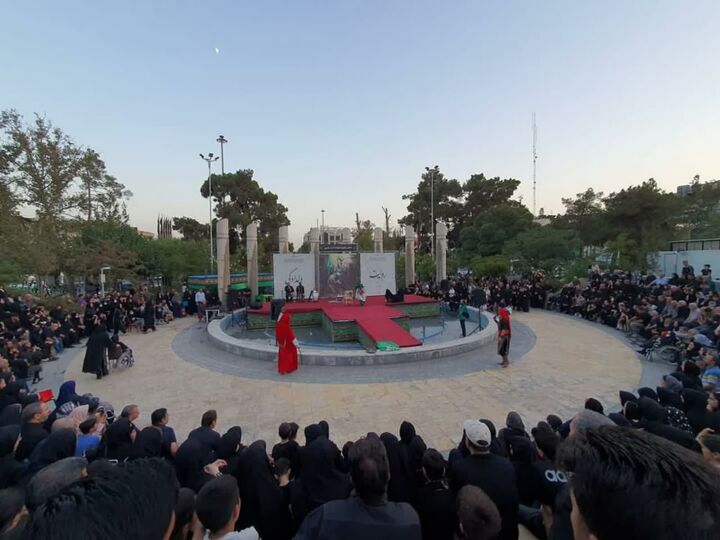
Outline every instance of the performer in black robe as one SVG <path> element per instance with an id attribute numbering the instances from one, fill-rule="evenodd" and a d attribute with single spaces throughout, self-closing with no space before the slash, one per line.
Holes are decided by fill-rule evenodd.
<path id="1" fill-rule="evenodd" d="M 113 346 L 113 344 L 108 334 L 104 325 L 97 325 L 88 340 L 86 352 L 83 364 L 83 373 L 96 373 L 97 379 L 101 379 L 103 375 L 108 375 L 107 367 L 105 361 L 105 351 Z"/>
<path id="2" fill-rule="evenodd" d="M 153 302 L 149 300 L 145 303 L 143 317 L 144 321 L 144 325 L 143 332 L 145 333 L 149 330 L 156 331 L 155 324 L 155 312 Z"/>

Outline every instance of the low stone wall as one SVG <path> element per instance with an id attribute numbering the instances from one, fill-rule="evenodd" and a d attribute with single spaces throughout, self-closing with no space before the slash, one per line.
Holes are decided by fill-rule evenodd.
<path id="1" fill-rule="evenodd" d="M 467 337 L 436 344 L 405 348 L 396 351 L 371 353 L 360 350 L 325 349 L 320 347 L 301 347 L 300 363 L 306 365 L 342 366 L 349 365 L 376 365 L 423 361 L 449 357 L 469 352 L 495 341 L 497 333 L 497 326 L 487 315 L 479 313 L 476 308 L 468 308 L 470 313 L 470 321 L 477 323 L 479 316 L 482 320 L 484 328 L 471 334 Z M 263 342 L 232 337 L 226 332 L 233 318 L 229 315 L 222 319 L 211 321 L 207 327 L 210 342 L 218 348 L 237 355 L 240 362 L 244 358 L 275 362 L 277 355 L 277 347 Z M 471 332 L 475 325 L 468 325 Z"/>

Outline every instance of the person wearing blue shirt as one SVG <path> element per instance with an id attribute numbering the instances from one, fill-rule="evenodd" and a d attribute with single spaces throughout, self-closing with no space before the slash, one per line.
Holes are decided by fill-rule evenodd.
<path id="1" fill-rule="evenodd" d="M 96 429 L 98 425 L 97 419 L 94 415 L 90 416 L 79 425 L 79 429 L 81 433 L 77 440 L 75 454 L 76 457 L 85 457 L 87 451 L 98 447 L 102 438 L 96 434 Z"/>

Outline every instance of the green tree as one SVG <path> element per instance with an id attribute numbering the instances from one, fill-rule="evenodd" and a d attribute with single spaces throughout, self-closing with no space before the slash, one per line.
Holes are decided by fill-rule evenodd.
<path id="1" fill-rule="evenodd" d="M 611 263 L 611 267 L 630 271 L 645 267 L 646 262 L 645 253 L 638 249 L 638 243 L 627 233 L 619 233 L 617 237 L 607 242 L 607 249 L 612 253 Z"/>
<path id="2" fill-rule="evenodd" d="M 511 200 L 521 181 L 512 178 L 506 179 L 502 179 L 498 177 L 490 178 L 486 178 L 483 173 L 471 175 L 469 179 L 463 184 L 462 188 L 465 195 L 465 201 L 463 211 L 463 220 L 467 223 L 473 222 L 480 215 L 490 209 L 497 206 L 509 206 L 520 205 L 520 203 Z"/>
<path id="3" fill-rule="evenodd" d="M 677 235 L 676 228 L 681 219 L 685 206 L 684 201 L 675 195 L 667 193 L 660 189 L 653 178 L 639 185 L 626 188 L 603 199 L 606 210 L 604 217 L 604 227 L 609 233 L 608 237 L 614 238 L 623 233 L 636 243 L 638 251 L 638 261 L 646 261 L 649 254 L 663 247 Z"/>
<path id="4" fill-rule="evenodd" d="M 604 226 L 603 215 L 604 211 L 603 204 L 603 192 L 595 192 L 591 187 L 585 191 L 577 194 L 575 198 L 562 198 L 562 203 L 565 207 L 565 213 L 553 222 L 553 227 L 568 229 L 574 231 L 585 246 L 595 246 L 602 245 L 608 238 L 608 233 Z"/>
<path id="5" fill-rule="evenodd" d="M 421 254 L 417 254 L 415 260 L 415 273 L 419 281 L 423 282 L 432 280 L 435 272 L 435 268 L 433 260 L 429 253 L 423 253 Z"/>
<path id="6" fill-rule="evenodd" d="M 521 233 L 507 243 L 503 251 L 504 255 L 509 258 L 514 269 L 524 271 L 532 271 L 540 269 L 555 273 L 562 267 L 575 258 L 581 243 L 571 231 L 560 230 L 549 227 L 535 227 L 527 231 Z"/>
<path id="7" fill-rule="evenodd" d="M 505 244 L 520 233 L 527 230 L 532 226 L 533 218 L 532 214 L 526 207 L 518 205 L 510 206 L 496 206 L 481 213 L 475 220 L 473 225 L 465 227 L 460 233 L 460 248 L 461 260 L 464 264 L 478 255 L 484 257 L 500 254 Z"/>
<path id="8" fill-rule="evenodd" d="M 716 181 L 702 183 L 699 176 L 696 175 L 690 185 L 690 190 L 682 199 L 685 204 L 685 207 L 681 221 L 683 228 L 687 230 L 689 237 L 694 239 L 701 238 L 708 238 L 707 234 L 715 229 L 713 222 L 717 221 L 718 207 L 720 204 L 720 182 Z"/>
<path id="9" fill-rule="evenodd" d="M 359 252 L 371 252 L 374 248 L 374 241 L 373 237 L 375 225 L 369 220 L 360 221 L 360 229 L 356 228 L 352 233 L 353 237 L 353 241 L 357 244 L 357 248 Z"/>
<path id="10" fill-rule="evenodd" d="M 107 173 L 105 163 L 94 150 L 86 149 L 80 159 L 79 178 L 79 191 L 71 199 L 71 204 L 78 209 L 81 216 L 88 222 L 94 219 L 117 222 L 127 223 L 129 219 L 125 201 L 132 196 L 132 192 L 128 189 L 115 178 Z"/>
<path id="11" fill-rule="evenodd" d="M 422 174 L 420 182 L 415 193 L 403 195 L 403 200 L 409 201 L 407 207 L 408 215 L 399 220 L 400 225 L 413 225 L 418 236 L 418 247 L 420 251 L 430 253 L 432 227 L 431 218 L 431 192 L 434 198 L 434 217 L 436 222 L 443 221 L 452 229 L 461 217 L 463 193 L 461 183 L 454 179 L 448 180 L 436 166 L 435 168 Z"/>
<path id="12" fill-rule="evenodd" d="M 187 217 L 174 217 L 172 227 L 173 230 L 179 232 L 185 241 L 203 241 L 207 242 L 209 239 L 209 229 L 208 224 L 201 223 L 193 218 Z"/>
<path id="13" fill-rule="evenodd" d="M 470 268 L 476 278 L 483 277 L 501 277 L 507 274 L 509 270 L 509 262 L 507 258 L 501 255 L 492 255 L 494 256 L 485 257 L 475 256 L 470 262 Z"/>
<path id="14" fill-rule="evenodd" d="M 259 222 L 258 231 L 258 240 L 261 245 L 259 252 L 263 252 L 263 259 L 259 261 L 260 266 L 269 267 L 272 253 L 278 251 L 278 240 L 277 229 L 281 226 L 290 224 L 287 214 L 287 208 L 278 201 L 278 196 L 272 192 L 264 190 L 254 178 L 254 172 L 251 168 L 230 173 L 212 176 L 212 197 L 215 214 L 220 218 L 228 218 L 231 227 L 230 248 L 233 253 L 237 250 L 247 225 L 254 221 Z M 206 179 L 201 186 L 201 193 L 206 199 L 209 195 L 208 183 Z"/>

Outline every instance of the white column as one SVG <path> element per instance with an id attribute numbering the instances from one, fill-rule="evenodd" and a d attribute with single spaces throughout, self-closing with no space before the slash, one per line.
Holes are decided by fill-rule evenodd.
<path id="1" fill-rule="evenodd" d="M 409 226 L 405 226 L 405 286 L 415 283 L 415 247 L 416 235 L 413 227 L 408 225 Z"/>
<path id="2" fill-rule="evenodd" d="M 247 272 L 247 281 L 248 287 L 251 292 L 251 299 L 254 301 L 257 296 L 259 291 L 258 284 L 258 264 L 257 241 L 257 231 L 258 225 L 255 221 L 247 225 L 246 232 Z"/>
<path id="3" fill-rule="evenodd" d="M 216 248 L 217 270 L 217 276 L 218 296 L 223 307 L 228 308 L 228 303 L 227 292 L 230 285 L 230 276 L 229 237 L 229 222 L 226 217 L 217 221 L 216 228 Z"/>
<path id="4" fill-rule="evenodd" d="M 438 283 L 447 278 L 447 268 L 446 264 L 447 248 L 447 232 L 448 230 L 446 224 L 442 222 L 438 222 L 436 225 L 436 249 L 435 253 L 436 261 L 436 282 Z"/>
<path id="5" fill-rule="evenodd" d="M 376 227 L 373 232 L 374 246 L 374 253 L 383 253 L 383 231 L 380 227 Z"/>
<path id="6" fill-rule="evenodd" d="M 282 226 L 278 228 L 279 244 L 279 253 L 285 254 L 289 252 L 289 233 L 288 226 Z"/>

